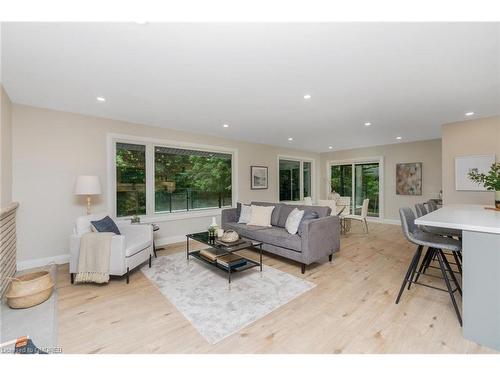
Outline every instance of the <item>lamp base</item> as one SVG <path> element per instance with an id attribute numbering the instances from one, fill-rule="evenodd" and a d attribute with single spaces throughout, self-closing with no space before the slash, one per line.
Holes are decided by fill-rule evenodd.
<path id="1" fill-rule="evenodd" d="M 86 199 L 87 203 L 87 207 L 86 211 L 87 215 L 90 215 L 91 213 L 91 196 L 89 195 L 87 195 Z"/>

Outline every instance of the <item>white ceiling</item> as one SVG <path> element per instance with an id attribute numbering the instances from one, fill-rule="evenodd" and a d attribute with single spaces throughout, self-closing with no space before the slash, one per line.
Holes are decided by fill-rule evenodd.
<path id="1" fill-rule="evenodd" d="M 12 100 L 19 103 L 249 141 L 319 152 L 341 149 L 399 142 L 394 137 L 403 136 L 402 142 L 440 137 L 442 123 L 464 120 L 464 112 L 474 111 L 477 118 L 500 114 L 500 23 L 344 23 L 316 24 L 298 23 L 254 24 L 68 23 L 4 23 L 2 34 L 2 81 Z M 106 103 L 97 103 L 96 96 L 106 97 Z M 308 102 L 302 98 L 307 92 L 313 96 Z M 365 128 L 365 121 L 369 121 L 374 125 Z"/>

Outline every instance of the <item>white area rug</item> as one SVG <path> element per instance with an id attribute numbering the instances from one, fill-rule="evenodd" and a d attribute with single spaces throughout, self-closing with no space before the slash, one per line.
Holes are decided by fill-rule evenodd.
<path id="1" fill-rule="evenodd" d="M 228 283 L 227 275 L 224 271 L 216 269 L 193 258 L 187 261 L 185 253 L 179 253 L 154 259 L 151 269 L 146 265 L 141 270 L 194 326 L 198 331 L 209 343 L 214 344 L 266 315 L 317 285 L 312 283 L 264 265 L 262 274 L 258 267 L 239 273 L 234 273 L 230 287 Z"/>

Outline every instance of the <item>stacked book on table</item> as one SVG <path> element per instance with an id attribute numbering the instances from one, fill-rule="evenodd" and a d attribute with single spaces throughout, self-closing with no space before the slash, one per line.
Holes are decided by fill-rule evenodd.
<path id="1" fill-rule="evenodd" d="M 236 254 L 232 253 L 228 253 L 222 250 L 210 248 L 211 249 L 206 249 L 200 250 L 200 256 L 212 262 L 216 262 L 219 265 L 228 270 L 230 269 L 233 270 L 239 267 L 243 266 L 247 264 L 247 260 Z"/>

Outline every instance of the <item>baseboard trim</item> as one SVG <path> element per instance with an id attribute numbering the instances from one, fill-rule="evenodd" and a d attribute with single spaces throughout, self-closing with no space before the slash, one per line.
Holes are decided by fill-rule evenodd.
<path id="1" fill-rule="evenodd" d="M 46 266 L 50 264 L 64 264 L 69 262 L 69 254 L 58 255 L 58 256 L 42 258 L 34 259 L 18 262 L 17 263 L 17 270 L 19 271 L 33 268 Z"/>

